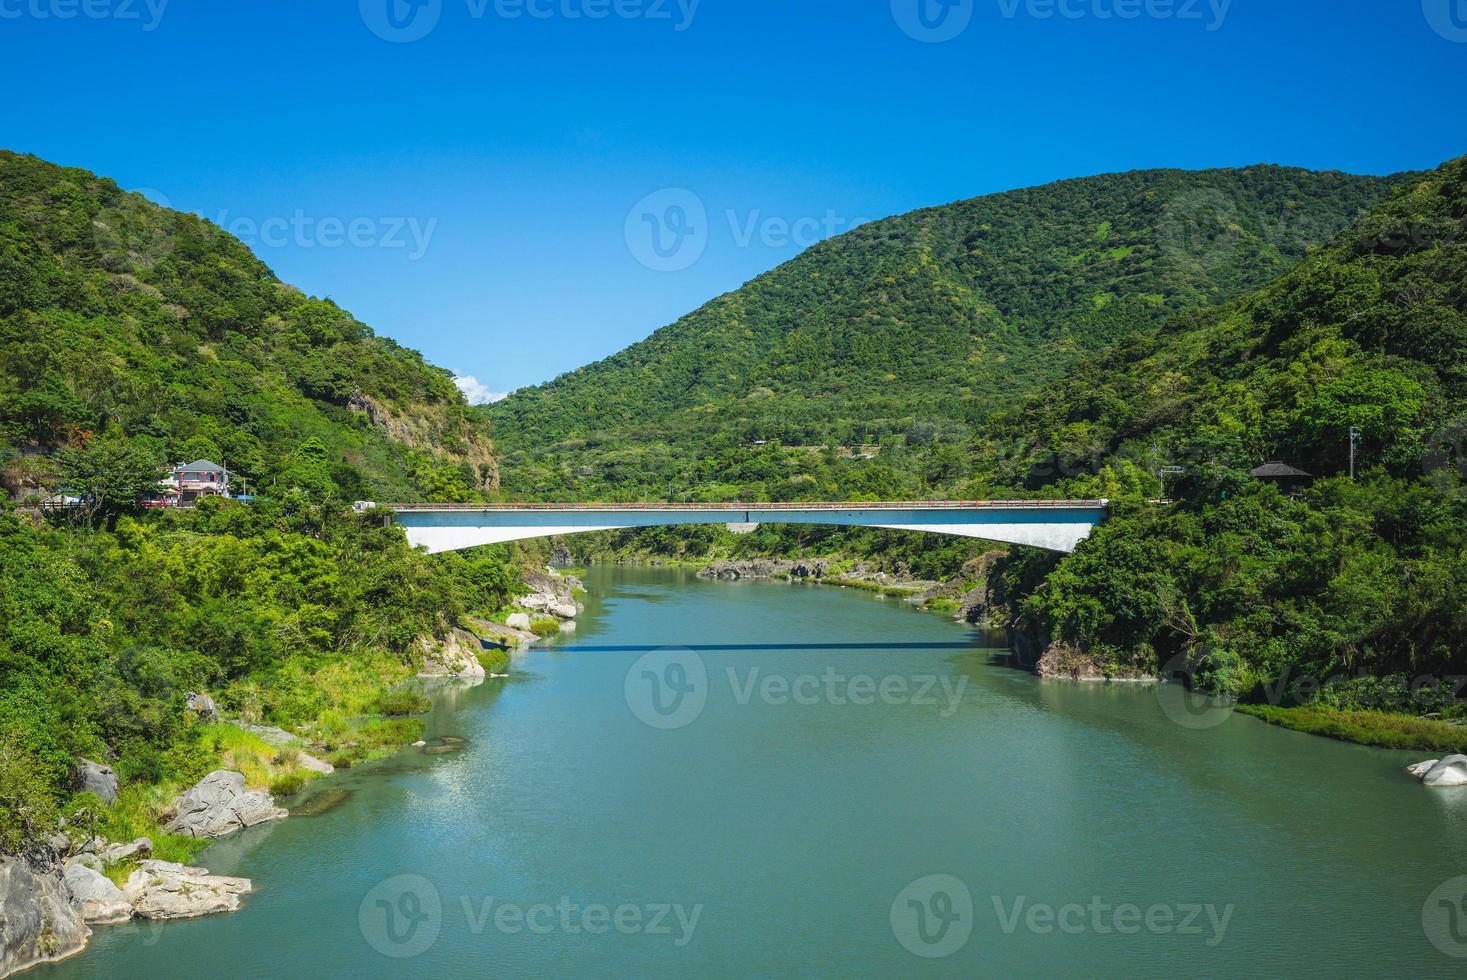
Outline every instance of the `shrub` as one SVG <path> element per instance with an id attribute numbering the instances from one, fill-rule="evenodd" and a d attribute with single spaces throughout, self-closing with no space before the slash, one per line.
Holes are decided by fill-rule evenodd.
<path id="1" fill-rule="evenodd" d="M 400 717 L 426 712 L 431 706 L 430 701 L 418 692 L 407 689 L 399 689 L 380 693 L 375 703 L 376 713 L 392 717 Z"/>
<path id="2" fill-rule="evenodd" d="M 305 786 L 308 780 L 306 772 L 299 769 L 295 769 L 280 775 L 271 780 L 269 787 L 270 792 L 273 796 L 280 797 L 292 796 L 300 792 Z"/>

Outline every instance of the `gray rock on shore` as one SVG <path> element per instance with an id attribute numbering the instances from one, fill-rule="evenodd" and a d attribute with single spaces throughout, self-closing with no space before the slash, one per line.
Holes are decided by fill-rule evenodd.
<path id="1" fill-rule="evenodd" d="M 64 880 L 70 891 L 72 902 L 88 925 L 112 924 L 127 921 L 133 916 L 133 905 L 122 890 L 103 874 L 81 863 L 68 863 L 64 871 Z"/>
<path id="2" fill-rule="evenodd" d="M 242 895 L 252 892 L 252 883 L 249 879 L 211 875 L 206 869 L 189 867 L 169 862 L 147 860 L 131 874 L 122 891 L 130 902 L 134 914 L 144 918 L 161 920 L 185 918 L 238 910 Z"/>
<path id="3" fill-rule="evenodd" d="M 169 832 L 204 838 L 218 838 L 257 824 L 285 818 L 288 811 L 276 806 L 268 791 L 245 791 L 243 773 L 220 770 L 209 774 L 176 800 L 176 815 L 167 828 Z"/>
<path id="4" fill-rule="evenodd" d="M 74 906 L 60 867 L 38 865 L 18 857 L 0 856 L 0 976 L 6 976 L 38 964 L 57 961 L 81 951 L 92 933 L 79 910 Z"/>
<path id="5" fill-rule="evenodd" d="M 1408 767 L 1408 771 L 1419 778 L 1424 785 L 1435 786 L 1452 786 L 1467 785 L 1467 755 L 1453 754 L 1437 760 L 1428 760 Z"/>

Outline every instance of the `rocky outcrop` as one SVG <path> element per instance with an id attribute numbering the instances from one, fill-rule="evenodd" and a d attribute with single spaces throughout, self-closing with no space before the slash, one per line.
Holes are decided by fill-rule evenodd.
<path id="1" fill-rule="evenodd" d="M 823 559 L 806 561 L 802 560 L 757 558 L 753 559 L 728 559 L 712 562 L 697 573 L 699 578 L 725 580 L 758 580 L 778 578 L 805 578 L 820 579 L 826 577 L 829 569 L 829 562 Z"/>
<path id="2" fill-rule="evenodd" d="M 524 627 L 507 624 L 503 625 L 486 620 L 468 617 L 463 620 L 465 626 L 484 642 L 505 648 L 525 646 L 534 643 L 539 637 L 528 629 L 531 622 L 527 614 L 515 614 L 508 618 L 513 620 L 518 616 Z"/>
<path id="3" fill-rule="evenodd" d="M 1100 661 L 1075 644 L 1058 641 L 1051 643 L 1040 656 L 1034 670 L 1040 677 L 1065 678 L 1075 680 L 1101 680 L 1107 677 Z"/>
<path id="4" fill-rule="evenodd" d="M 64 880 L 70 892 L 72 902 L 88 925 L 112 924 L 129 920 L 133 914 L 133 906 L 123 891 L 104 875 L 96 870 L 83 864 L 67 862 L 64 872 Z"/>
<path id="5" fill-rule="evenodd" d="M 963 581 L 979 583 L 959 596 L 955 618 L 959 621 L 975 625 L 990 626 L 1001 625 L 1006 617 L 1007 611 L 999 595 L 998 583 L 994 581 L 993 573 L 996 565 L 1005 557 L 1006 552 L 990 552 L 970 560 L 963 565 L 961 576 Z"/>
<path id="6" fill-rule="evenodd" d="M 530 631 L 532 622 L 528 614 L 524 613 L 512 613 L 506 619 L 506 625 L 510 628 L 519 631 L 525 632 Z M 536 634 L 531 633 L 532 636 Z"/>
<path id="7" fill-rule="evenodd" d="M 1428 760 L 1408 767 L 1408 772 L 1419 778 L 1424 785 L 1435 786 L 1454 786 L 1467 785 L 1467 755 L 1453 754 L 1440 759 Z"/>
<path id="8" fill-rule="evenodd" d="M 329 763 L 302 752 L 298 758 L 298 765 L 303 769 L 323 775 L 329 775 L 335 773 L 335 767 Z"/>
<path id="9" fill-rule="evenodd" d="M 486 673 L 479 659 L 483 644 L 476 635 L 464 629 L 455 627 L 442 640 L 426 637 L 419 641 L 419 651 L 424 661 L 417 676 L 423 678 L 455 677 L 472 679 L 485 677 Z"/>
<path id="10" fill-rule="evenodd" d="M 55 864 L 18 857 L 0 856 L 0 978 L 38 964 L 56 961 L 82 951 L 91 933 L 80 912 L 73 904 L 61 868 Z"/>
<path id="11" fill-rule="evenodd" d="M 189 867 L 176 863 L 148 860 L 130 875 L 122 891 L 130 903 L 134 914 L 143 918 L 161 920 L 186 918 L 238 910 L 242 896 L 253 890 L 250 879 L 211 875 L 206 869 Z"/>
<path id="12" fill-rule="evenodd" d="M 468 464 L 474 475 L 478 489 L 491 490 L 499 487 L 499 473 L 492 446 L 479 428 L 467 422 L 454 405 L 444 407 L 420 405 L 414 410 L 407 411 L 394 408 L 368 394 L 357 391 L 348 398 L 347 409 L 362 413 L 373 427 L 380 429 L 392 440 L 439 456 Z M 449 446 L 461 447 L 456 451 L 448 451 Z"/>
<path id="13" fill-rule="evenodd" d="M 118 779 L 115 773 L 110 767 L 84 759 L 79 759 L 76 764 L 75 787 L 78 792 L 90 792 L 99 798 L 103 803 L 110 804 L 115 802 L 118 792 Z"/>
<path id="14" fill-rule="evenodd" d="M 563 575 L 553 569 L 542 570 L 525 574 L 525 583 L 533 591 L 515 601 L 521 608 L 555 616 L 563 620 L 574 619 L 583 609 L 575 598 L 576 591 L 582 588 L 582 583 L 573 576 Z"/>
<path id="15" fill-rule="evenodd" d="M 287 817 L 287 811 L 276 806 L 268 791 L 245 791 L 243 774 L 221 770 L 209 774 L 177 800 L 175 805 L 176 815 L 166 828 L 169 832 L 204 838 L 222 837 L 250 826 Z"/>

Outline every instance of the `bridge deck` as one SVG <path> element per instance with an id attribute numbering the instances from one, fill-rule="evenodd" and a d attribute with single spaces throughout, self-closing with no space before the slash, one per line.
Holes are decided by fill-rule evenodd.
<path id="1" fill-rule="evenodd" d="M 1069 551 L 1107 516 L 1107 500 L 1019 500 L 1015 501 L 816 502 L 620 503 L 384 504 L 358 503 L 358 511 L 378 507 L 390 510 L 412 544 L 435 553 L 532 538 L 663 525 L 787 523 L 854 526 L 939 533 Z"/>

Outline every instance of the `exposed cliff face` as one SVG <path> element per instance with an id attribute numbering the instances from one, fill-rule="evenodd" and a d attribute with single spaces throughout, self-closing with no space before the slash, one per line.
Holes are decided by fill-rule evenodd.
<path id="1" fill-rule="evenodd" d="M 446 411 L 443 406 L 418 405 L 409 410 L 395 410 L 373 396 L 357 391 L 346 404 L 349 410 L 364 414 L 372 426 L 382 431 L 394 442 L 467 464 L 473 469 L 476 489 L 489 490 L 499 487 L 499 472 L 491 441 L 458 411 Z"/>
<path id="2" fill-rule="evenodd" d="M 5 977 L 38 964 L 60 960 L 83 950 L 91 933 L 73 903 L 60 866 L 48 860 L 5 856 L 0 858 L 0 977 Z"/>

